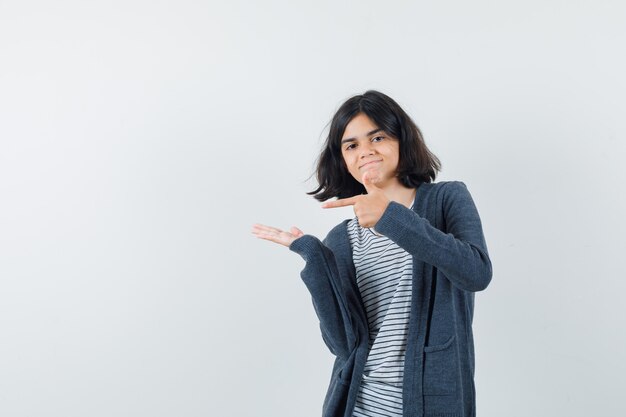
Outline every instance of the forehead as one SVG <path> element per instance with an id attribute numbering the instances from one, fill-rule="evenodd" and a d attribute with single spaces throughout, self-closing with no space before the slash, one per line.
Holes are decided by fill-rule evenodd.
<path id="1" fill-rule="evenodd" d="M 363 113 L 360 113 L 352 119 L 347 125 L 342 136 L 342 140 L 350 138 L 357 139 L 362 137 L 366 137 L 371 134 L 380 128 L 368 116 Z"/>

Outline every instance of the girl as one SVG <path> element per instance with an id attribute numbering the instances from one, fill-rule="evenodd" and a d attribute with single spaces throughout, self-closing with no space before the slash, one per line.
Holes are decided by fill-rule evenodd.
<path id="1" fill-rule="evenodd" d="M 302 256 L 306 263 L 300 275 L 311 294 L 324 342 L 336 357 L 323 407 L 323 417 L 418 416 L 475 417 L 474 352 L 472 325 L 475 292 L 485 289 L 491 281 L 492 269 L 478 212 L 466 185 L 459 181 L 433 182 L 442 164 L 428 149 L 417 126 L 393 99 L 375 90 L 346 100 L 333 117 L 328 135 L 317 165 L 318 188 L 309 193 L 320 201 L 339 198 L 323 204 L 323 209 L 352 205 L 356 217 L 344 221 L 331 230 L 323 242 L 295 227 L 287 231 L 255 223 L 252 231 L 257 237 L 281 244 Z"/>

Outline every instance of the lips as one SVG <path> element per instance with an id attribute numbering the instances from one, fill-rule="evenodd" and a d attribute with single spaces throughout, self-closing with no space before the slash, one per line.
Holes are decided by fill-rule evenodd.
<path id="1" fill-rule="evenodd" d="M 381 162 L 383 160 L 374 160 L 376 161 L 371 161 L 366 163 L 366 164 L 360 166 L 359 169 L 363 168 L 364 167 L 368 166 L 375 163 Z"/>

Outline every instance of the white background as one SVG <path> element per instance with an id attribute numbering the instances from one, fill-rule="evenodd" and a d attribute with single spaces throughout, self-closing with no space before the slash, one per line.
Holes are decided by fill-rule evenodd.
<path id="1" fill-rule="evenodd" d="M 331 116 L 346 98 L 373 88 L 392 96 L 415 120 L 444 167 L 436 181 L 464 180 L 478 207 L 494 269 L 491 286 L 476 295 L 475 321 L 477 408 L 480 417 L 626 415 L 622 392 L 626 385 L 625 240 L 626 75 L 626 7 L 622 1 L 311 1 L 54 1 L 0 1 L 0 416 L 63 416 L 319 416 L 333 358 L 323 344 L 309 294 L 298 276 L 305 262 L 285 247 L 254 238 L 249 231 L 255 221 L 284 228 L 294 225 L 321 238 L 340 220 L 353 216 L 350 208 L 325 211 L 306 193 L 316 186 L 311 176 Z"/>

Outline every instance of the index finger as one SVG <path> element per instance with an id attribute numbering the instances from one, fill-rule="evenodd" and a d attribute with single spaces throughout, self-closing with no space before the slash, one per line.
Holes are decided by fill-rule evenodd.
<path id="1" fill-rule="evenodd" d="M 321 207 L 324 208 L 331 208 L 342 207 L 346 206 L 353 205 L 356 203 L 359 196 L 353 196 L 353 197 L 342 199 L 340 199 L 333 201 L 323 203 Z"/>

